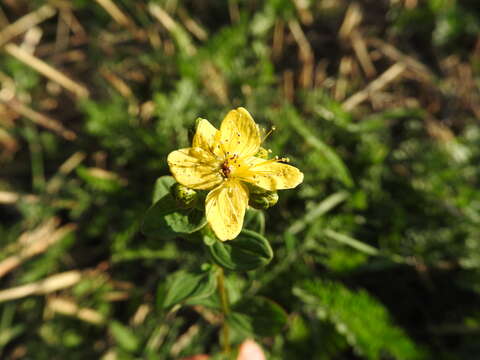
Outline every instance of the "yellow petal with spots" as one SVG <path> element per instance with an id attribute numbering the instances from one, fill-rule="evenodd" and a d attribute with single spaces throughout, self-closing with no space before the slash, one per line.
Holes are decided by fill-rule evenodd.
<path id="1" fill-rule="evenodd" d="M 296 167 L 274 160 L 266 160 L 255 157 L 252 157 L 246 160 L 246 162 L 250 168 L 242 174 L 242 180 L 253 184 L 267 190 L 272 191 L 294 188 L 302 182 L 304 175 Z"/>
<path id="2" fill-rule="evenodd" d="M 214 154 L 214 148 L 215 138 L 218 131 L 208 120 L 204 119 L 200 119 L 197 126 L 195 135 L 194 136 L 192 144 L 192 147 L 198 147 L 208 151 Z"/>
<path id="3" fill-rule="evenodd" d="M 248 204 L 248 192 L 245 186 L 239 182 L 234 180 L 225 181 L 225 182 L 208 193 L 206 200 L 206 218 L 212 229 L 218 238 L 223 241 L 230 240 L 236 238 L 242 229 L 245 212 Z"/>
<path id="4" fill-rule="evenodd" d="M 167 161 L 171 171 L 176 181 L 185 186 L 193 189 L 202 190 L 208 190 L 213 188 L 223 181 L 223 179 L 219 171 L 220 164 L 215 159 L 209 152 L 200 148 L 185 148 L 171 152 L 168 156 Z"/>
<path id="5" fill-rule="evenodd" d="M 229 155 L 237 154 L 240 158 L 245 157 L 252 156 L 258 152 L 261 142 L 260 130 L 247 110 L 241 107 L 235 110 L 231 110 L 226 116 L 222 122 L 220 129 L 220 145 L 225 153 L 229 152 Z"/>

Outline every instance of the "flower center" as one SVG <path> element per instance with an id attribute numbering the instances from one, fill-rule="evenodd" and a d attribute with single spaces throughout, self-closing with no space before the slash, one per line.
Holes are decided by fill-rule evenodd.
<path id="1" fill-rule="evenodd" d="M 228 160 L 226 160 L 222 163 L 221 167 L 221 171 L 223 176 L 227 178 L 229 177 L 232 171 L 232 166 L 229 165 Z"/>
<path id="2" fill-rule="evenodd" d="M 242 166 L 241 162 L 239 158 L 238 154 L 229 155 L 227 152 L 227 156 L 221 165 L 220 168 L 221 173 L 223 177 L 228 178 L 233 176 L 235 171 Z"/>

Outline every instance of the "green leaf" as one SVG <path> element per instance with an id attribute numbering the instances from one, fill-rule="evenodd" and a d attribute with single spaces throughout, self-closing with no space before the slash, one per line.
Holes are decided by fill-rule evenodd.
<path id="1" fill-rule="evenodd" d="M 268 240 L 258 233 L 248 230 L 242 230 L 239 236 L 233 240 L 225 242 L 217 241 L 212 245 L 207 247 L 212 258 L 217 264 L 229 270 L 238 271 L 246 271 L 253 270 L 266 265 L 273 259 L 273 252 Z"/>
<path id="2" fill-rule="evenodd" d="M 330 195 L 324 199 L 306 213 L 303 217 L 296 221 L 288 228 L 287 232 L 295 235 L 296 234 L 304 230 L 308 224 L 312 223 L 320 217 L 324 215 L 343 202 L 348 198 L 349 194 L 345 192 L 341 191 Z"/>
<path id="3" fill-rule="evenodd" d="M 355 184 L 347 167 L 343 161 L 333 148 L 328 145 L 317 136 L 315 130 L 307 125 L 293 109 L 289 113 L 289 121 L 293 129 L 299 133 L 304 138 L 306 142 L 321 154 L 329 165 L 332 170 L 332 175 L 342 182 L 346 187 L 351 187 Z"/>
<path id="4" fill-rule="evenodd" d="M 113 337 L 120 347 L 127 351 L 131 352 L 135 352 L 140 346 L 140 342 L 133 330 L 117 321 L 111 321 L 109 328 L 111 333 Z"/>
<path id="5" fill-rule="evenodd" d="M 353 291 L 347 288 L 340 283 L 329 281 L 314 280 L 305 282 L 293 290 L 294 294 L 300 298 L 316 315 L 320 320 L 327 320 L 335 325 L 337 332 L 345 337 L 349 344 L 366 358 L 374 360 L 385 358 L 386 352 L 396 359 L 422 359 L 422 353 L 403 331 L 403 330 L 393 324 L 387 310 L 384 306 L 365 291 Z"/>
<path id="6" fill-rule="evenodd" d="M 152 202 L 155 203 L 159 200 L 166 195 L 170 193 L 170 187 L 176 182 L 175 179 L 171 176 L 162 176 L 157 179 L 155 183 Z"/>
<path id="7" fill-rule="evenodd" d="M 4 347 L 6 345 L 11 341 L 26 331 L 26 326 L 22 324 L 18 324 L 7 328 L 3 328 L 1 332 L 0 333 L 0 349 Z"/>
<path id="8" fill-rule="evenodd" d="M 157 292 L 157 304 L 160 309 L 168 309 L 175 305 L 188 300 L 191 305 L 197 300 L 205 298 L 211 295 L 215 292 L 217 284 L 216 272 L 213 268 L 207 271 L 194 273 L 181 270 L 171 275 L 166 282 L 159 286 Z"/>
<path id="9" fill-rule="evenodd" d="M 265 231 L 265 216 L 263 212 L 263 211 L 249 208 L 251 209 L 247 209 L 244 222 L 244 228 L 247 229 L 257 232 L 263 235 Z"/>
<path id="10" fill-rule="evenodd" d="M 232 307 L 232 311 L 229 315 L 227 319 L 230 325 L 238 331 L 246 336 L 252 335 L 263 336 L 272 336 L 283 330 L 287 322 L 288 316 L 284 309 L 274 302 L 264 297 L 253 297 L 240 302 L 236 304 Z"/>
<path id="11" fill-rule="evenodd" d="M 83 166 L 79 166 L 76 170 L 78 176 L 93 189 L 107 193 L 111 193 L 115 192 L 119 190 L 125 186 L 125 180 L 120 177 L 116 173 L 98 168 L 88 168 Z"/>
<path id="12" fill-rule="evenodd" d="M 331 229 L 327 229 L 323 232 L 326 236 L 341 243 L 349 246 L 355 249 L 368 255 L 375 256 L 381 255 L 380 254 L 379 250 L 369 245 L 351 237 L 347 235 L 339 233 Z"/>
<path id="13" fill-rule="evenodd" d="M 202 239 L 205 245 L 208 246 L 212 246 L 217 242 L 219 241 L 217 237 L 215 235 L 213 231 L 209 225 L 208 225 L 201 229 L 201 233 Z"/>
<path id="14" fill-rule="evenodd" d="M 185 209 L 180 207 L 175 200 L 170 194 L 166 194 L 151 207 L 146 213 L 142 227 L 142 231 L 145 235 L 158 237 L 171 238 L 178 236 L 180 234 L 191 234 L 201 229 L 206 224 L 206 220 L 202 211 L 194 208 Z"/>

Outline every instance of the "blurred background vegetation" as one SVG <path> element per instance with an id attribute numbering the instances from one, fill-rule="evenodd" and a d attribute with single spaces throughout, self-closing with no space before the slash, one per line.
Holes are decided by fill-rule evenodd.
<path id="1" fill-rule="evenodd" d="M 478 359 L 480 323 L 480 192 L 479 187 L 480 119 L 480 4 L 474 0 L 230 0 L 218 1 L 196 0 L 1 0 L 0 5 L 0 277 L 0 358 L 6 359 L 176 359 L 193 354 L 218 352 L 219 322 L 214 303 L 199 303 L 164 314 L 156 305 L 157 290 L 178 269 L 196 269 L 209 260 L 200 243 L 184 240 L 149 239 L 139 231 L 143 215 L 150 205 L 156 178 L 168 174 L 166 155 L 173 149 L 188 146 L 189 133 L 198 115 L 218 124 L 229 109 L 244 105 L 262 126 L 278 128 L 266 143 L 276 154 L 287 156 L 305 173 L 305 183 L 297 189 L 282 192 L 279 204 L 263 215 L 252 212 L 253 226 L 262 227 L 275 252 L 275 259 L 263 269 L 245 274 L 227 273 L 230 297 L 262 295 L 277 303 L 272 314 L 260 314 L 250 329 L 233 330 L 234 344 L 250 336 L 262 345 L 270 359 Z M 273 323 L 283 316 L 287 322 L 276 329 Z"/>

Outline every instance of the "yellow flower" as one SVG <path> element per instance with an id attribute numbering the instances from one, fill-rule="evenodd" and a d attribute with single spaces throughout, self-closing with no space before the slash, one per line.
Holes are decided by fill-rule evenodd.
<path id="1" fill-rule="evenodd" d="M 245 212 L 248 205 L 249 193 L 246 183 L 253 184 L 266 190 L 273 191 L 295 187 L 303 181 L 303 174 L 297 168 L 284 163 L 285 159 L 274 159 L 266 160 L 257 156 L 262 140 L 259 128 L 247 110 L 241 107 L 236 110 L 232 110 L 227 114 L 218 131 L 208 120 L 200 119 L 191 147 L 174 151 L 170 153 L 167 160 L 171 171 L 177 182 L 192 189 L 203 190 L 211 190 L 207 195 L 205 204 L 207 220 L 217 237 L 222 241 L 234 239 L 241 232 Z"/>

